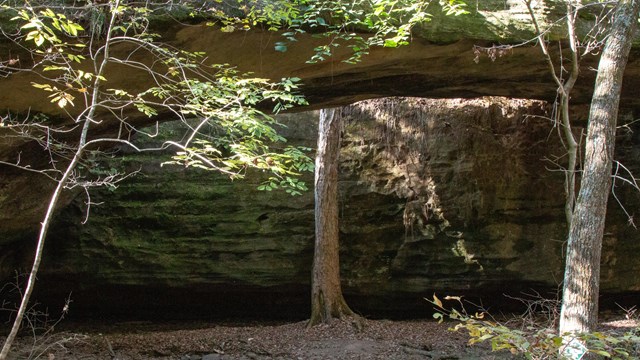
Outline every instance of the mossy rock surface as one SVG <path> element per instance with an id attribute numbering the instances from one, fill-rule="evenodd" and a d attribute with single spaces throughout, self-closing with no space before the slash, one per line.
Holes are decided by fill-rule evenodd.
<path id="1" fill-rule="evenodd" d="M 368 314 L 421 313 L 426 305 L 418 301 L 431 293 L 479 295 L 495 301 L 502 292 L 514 294 L 529 288 L 554 290 L 562 273 L 562 250 L 565 231 L 561 173 L 548 171 L 549 163 L 542 160 L 562 151 L 554 136 L 548 136 L 553 129 L 543 116 L 545 108 L 541 103 L 523 100 L 494 99 L 441 101 L 410 98 L 392 98 L 360 103 L 344 109 L 345 123 L 340 169 L 340 226 L 343 287 L 348 298 Z M 151 292 L 166 300 L 155 302 L 159 309 L 173 302 L 188 304 L 190 298 L 175 300 L 174 292 L 198 293 L 196 304 L 210 297 L 223 314 L 245 296 L 247 304 L 285 309 L 290 303 L 302 317 L 307 303 L 314 234 L 312 192 L 294 198 L 283 193 L 257 191 L 258 177 L 235 182 L 211 172 L 159 165 L 163 160 L 136 154 L 113 158 L 111 166 L 127 168 L 143 167 L 145 171 L 112 191 L 92 192 L 92 201 L 104 204 L 92 207 L 88 224 L 81 226 L 84 197 L 78 197 L 71 206 L 62 211 L 47 248 L 40 287 L 51 292 L 70 291 L 107 309 L 110 305 L 90 297 L 96 287 L 121 291 L 126 288 L 144 298 Z M 605 294 L 638 291 L 635 276 L 640 264 L 633 255 L 639 250 L 638 233 L 626 226 L 624 214 L 612 203 L 603 249 L 602 289 Z M 307 125 L 297 130 L 299 124 L 315 124 L 317 112 L 287 115 L 290 143 L 313 144 Z M 618 152 L 627 165 L 637 170 L 637 141 L 630 133 L 619 140 Z M 638 204 L 639 196 L 623 186 L 616 190 L 630 208 Z"/>

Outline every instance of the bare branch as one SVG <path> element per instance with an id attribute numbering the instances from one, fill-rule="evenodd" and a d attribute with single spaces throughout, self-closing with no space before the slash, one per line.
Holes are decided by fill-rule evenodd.
<path id="1" fill-rule="evenodd" d="M 615 166 L 615 170 L 612 176 L 613 179 L 611 189 L 611 193 L 614 198 L 627 217 L 628 221 L 628 224 L 632 226 L 637 229 L 634 220 L 634 216 L 629 213 L 617 195 L 616 191 L 616 180 L 620 180 L 629 185 L 639 192 L 640 192 L 640 186 L 630 170 L 626 167 L 620 162 L 614 160 Z M 618 174 L 622 171 L 624 172 L 630 177 L 628 178 L 624 177 Z"/>

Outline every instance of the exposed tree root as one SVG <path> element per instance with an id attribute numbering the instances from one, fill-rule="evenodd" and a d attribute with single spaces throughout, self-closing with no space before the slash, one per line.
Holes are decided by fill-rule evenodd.
<path id="1" fill-rule="evenodd" d="M 344 299 L 341 295 L 336 299 L 332 299 L 335 301 L 328 302 L 323 293 L 319 292 L 313 299 L 312 314 L 307 324 L 307 328 L 322 324 L 330 324 L 335 320 L 339 320 L 345 322 L 350 322 L 354 327 L 360 331 L 364 328 L 365 319 L 351 310 Z"/>

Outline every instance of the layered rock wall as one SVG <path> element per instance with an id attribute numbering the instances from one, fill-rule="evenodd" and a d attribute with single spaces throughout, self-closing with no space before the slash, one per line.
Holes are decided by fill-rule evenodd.
<path id="1" fill-rule="evenodd" d="M 343 62 L 351 56 L 349 46 L 336 47 L 332 57 L 322 62 L 312 64 L 307 62 L 314 53 L 314 48 L 326 44 L 328 40 L 304 34 L 283 53 L 275 50 L 275 44 L 284 39 L 277 33 L 256 29 L 226 33 L 203 22 L 195 23 L 178 7 L 173 8 L 172 16 L 154 17 L 152 23 L 169 45 L 189 51 L 205 52 L 208 63 L 230 64 L 242 71 L 254 72 L 256 76 L 278 80 L 284 77 L 300 77 L 303 81 L 302 91 L 309 100 L 311 108 L 344 105 L 360 100 L 388 96 L 414 96 L 434 98 L 475 98 L 483 96 L 501 96 L 553 101 L 557 95 L 556 85 L 550 77 L 548 66 L 539 47 L 535 46 L 533 27 L 523 3 L 517 0 L 488 0 L 471 2 L 468 15 L 454 17 L 445 15 L 434 1 L 428 12 L 434 16 L 431 21 L 416 29 L 411 44 L 397 49 L 375 48 L 356 65 Z M 0 220 L 4 225 L 0 230 L 0 244 L 13 242 L 37 228 L 45 208 L 40 199 L 50 191 L 51 185 L 45 177 L 28 179 L 32 186 L 26 188 L 22 172 L 3 165 L 3 176 L 0 180 L 0 192 L 13 196 L 0 196 Z M 10 113 L 19 118 L 26 118 L 26 114 L 45 113 L 56 124 L 73 121 L 64 112 L 75 114 L 83 110 L 81 106 L 61 109 L 48 97 L 49 93 L 33 87 L 32 83 L 43 81 L 35 71 L 9 73 L 0 82 L 0 106 L 3 114 Z M 18 138 L 7 127 L 0 127 L 0 162 L 28 164 L 34 169 L 50 161 L 48 153 Z M 535 9 L 539 21 L 549 39 L 560 41 L 549 48 L 558 65 L 561 57 L 557 49 L 568 49 L 562 43 L 567 34 L 559 25 L 565 10 L 560 0 L 537 1 Z M 154 85 L 154 78 L 139 69 L 112 64 L 107 69 L 106 77 L 110 87 L 136 94 Z M 585 54 L 581 59 L 581 74 L 571 94 L 572 104 L 588 104 L 591 98 L 598 58 L 597 54 Z M 640 106 L 635 90 L 640 82 L 638 46 L 632 50 L 626 70 L 621 105 L 626 110 L 633 111 Z M 99 115 L 100 124 L 93 127 L 91 137 L 117 133 L 122 124 L 107 113 Z M 578 34 L 585 34 L 599 15 L 599 6 L 586 6 L 578 18 Z M 151 118 L 137 111 L 127 112 L 127 121 L 134 126 L 146 126 L 172 118 L 170 113 Z M 2 42 L 0 46 L 6 54 L 13 54 L 11 59 L 20 59 L 19 66 L 29 70 L 34 64 L 32 59 L 14 44 Z M 127 58 L 145 63 L 150 58 L 120 43 L 111 49 L 115 58 Z M 20 213 L 20 222 L 13 221 L 14 211 Z M 492 51 L 494 45 L 500 45 L 501 51 Z M 70 198 L 63 198 L 62 203 L 67 204 Z M 190 20 L 189 25 L 178 20 Z"/>
<path id="2" fill-rule="evenodd" d="M 502 293 L 514 294 L 532 288 L 553 293 L 562 277 L 562 256 L 566 229 L 563 212 L 563 176 L 553 161 L 563 162 L 563 151 L 552 123 L 545 117 L 547 108 L 540 102 L 499 98 L 448 101 L 413 98 L 390 98 L 363 102 L 344 108 L 344 132 L 340 168 L 340 226 L 343 285 L 346 296 L 360 312 L 375 315 L 400 312 L 416 314 L 429 310 L 422 298 L 433 293 L 477 295 L 490 301 Z M 313 197 L 311 192 L 293 198 L 283 193 L 257 191 L 260 174 L 241 181 L 231 181 L 212 172 L 159 165 L 168 158 L 123 152 L 104 166 L 130 170 L 141 169 L 141 174 L 121 184 L 116 191 L 101 190 L 91 193 L 92 206 L 88 223 L 83 225 L 86 197 L 80 196 L 61 212 L 48 245 L 39 285 L 42 296 L 60 298 L 72 290 L 78 307 L 107 313 L 161 309 L 207 308 L 218 315 L 274 309 L 306 315 L 313 246 Z M 602 291 L 611 295 L 640 290 L 636 277 L 640 265 L 635 255 L 640 249 L 640 234 L 629 225 L 620 207 L 611 201 L 603 252 Z M 318 113 L 310 112 L 282 116 L 289 142 L 313 146 Z M 640 173 L 637 124 L 622 130 L 617 152 L 627 168 Z M 638 207 L 640 195 L 620 183 L 615 192 L 632 214 Z M 171 125 L 165 128 L 174 135 L 181 130 Z"/>

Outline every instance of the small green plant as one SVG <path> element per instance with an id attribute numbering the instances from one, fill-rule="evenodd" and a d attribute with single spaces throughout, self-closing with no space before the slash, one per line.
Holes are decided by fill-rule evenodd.
<path id="1" fill-rule="evenodd" d="M 275 43 L 275 51 L 286 52 L 289 46 L 298 41 L 299 37 L 306 34 L 319 38 L 327 39 L 326 43 L 316 47 L 308 63 L 322 62 L 331 57 L 335 48 L 346 45 L 351 51 L 350 56 L 343 61 L 349 63 L 359 62 L 369 51 L 371 47 L 388 47 L 393 48 L 409 44 L 412 27 L 431 21 L 431 11 L 441 11 L 447 15 L 456 16 L 467 13 L 465 1 L 459 0 L 360 0 L 352 1 L 324 0 L 318 1 L 300 0 L 252 1 L 238 0 L 236 5 L 230 8 L 229 3 L 220 3 L 212 15 L 217 19 L 209 24 L 218 25 L 224 33 L 239 30 L 248 30 L 257 26 L 262 26 L 270 31 L 283 30 L 282 40 Z"/>
<path id="2" fill-rule="evenodd" d="M 560 336 L 555 328 L 547 325 L 538 326 L 527 321 L 528 325 L 518 329 L 508 326 L 497 321 L 484 311 L 469 313 L 465 307 L 461 296 L 446 296 L 443 300 L 455 302 L 459 308 L 445 306 L 442 301 L 434 294 L 432 299 L 424 299 L 435 306 L 434 318 L 441 322 L 447 319 L 458 322 L 448 330 L 456 332 L 463 331 L 469 335 L 469 345 L 489 341 L 493 351 L 506 350 L 515 355 L 520 353 L 524 358 L 533 360 L 552 359 L 578 359 L 567 356 L 574 340 L 584 345 L 586 352 L 613 359 L 638 359 L 640 355 L 640 327 L 623 333 L 610 332 L 597 332 Z M 572 341 L 566 341 L 568 337 Z"/>

